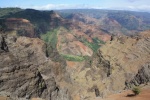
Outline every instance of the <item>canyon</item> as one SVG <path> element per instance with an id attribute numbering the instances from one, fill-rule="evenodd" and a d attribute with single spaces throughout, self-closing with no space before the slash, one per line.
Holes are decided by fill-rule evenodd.
<path id="1" fill-rule="evenodd" d="M 15 12 L 1 17 L 0 22 L 1 27 L 0 36 L 0 98 L 11 100 L 82 100 L 99 100 L 107 98 L 110 95 L 130 90 L 135 87 L 139 86 L 143 86 L 149 91 L 148 85 L 149 87 L 150 77 L 150 33 L 147 23 L 144 30 L 140 25 L 135 29 L 129 29 L 128 26 L 123 26 L 118 20 L 112 19 L 117 17 L 114 13 L 110 18 L 107 17 L 100 19 L 95 18 L 83 13 L 70 14 L 66 17 L 64 17 L 62 11 L 44 11 L 40 11 L 29 9 L 25 10 L 19 9 Z M 141 23 L 139 24 L 144 25 L 141 19 L 137 20 Z M 132 15 L 132 18 L 137 19 L 136 17 Z"/>

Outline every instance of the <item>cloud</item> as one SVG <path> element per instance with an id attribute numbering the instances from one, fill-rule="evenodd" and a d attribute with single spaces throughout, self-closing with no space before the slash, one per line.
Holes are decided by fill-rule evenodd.
<path id="1" fill-rule="evenodd" d="M 137 5 L 139 6 L 135 5 L 131 4 L 132 5 L 117 6 L 111 7 L 97 6 L 90 5 L 80 4 L 76 4 L 72 5 L 68 4 L 46 4 L 48 5 L 38 6 L 32 6 L 34 5 L 30 6 L 22 7 L 20 8 L 30 8 L 40 10 L 52 10 L 67 9 L 103 9 L 118 10 L 124 10 L 139 11 L 145 11 L 148 12 L 146 11 L 150 12 L 150 5 Z"/>
<path id="2" fill-rule="evenodd" d="M 134 8 L 135 9 L 139 11 L 150 11 L 150 5 L 141 5 Z"/>
<path id="3" fill-rule="evenodd" d="M 108 9 L 120 10 L 124 10 L 135 11 L 139 11 L 150 12 L 150 5 L 139 5 L 141 6 L 128 5 L 129 6 L 121 7 L 115 7 L 105 8 Z"/>
<path id="4" fill-rule="evenodd" d="M 86 8 L 90 8 L 90 6 L 88 5 L 83 4 L 77 5 L 63 4 L 46 4 L 48 5 L 38 6 L 33 6 L 23 7 L 26 8 L 31 8 L 39 10 L 50 10 L 63 9 L 75 9 Z"/>
<path id="5" fill-rule="evenodd" d="M 134 2 L 138 0 L 136 0 L 127 0 L 130 2 Z"/>

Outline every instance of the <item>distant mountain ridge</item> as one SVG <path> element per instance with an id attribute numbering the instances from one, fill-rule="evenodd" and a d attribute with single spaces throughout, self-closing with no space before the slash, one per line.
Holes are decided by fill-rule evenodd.
<path id="1" fill-rule="evenodd" d="M 113 36 L 117 35 L 118 36 L 125 36 L 123 35 L 131 36 L 138 35 L 139 32 L 150 29 L 150 24 L 149 26 L 150 20 L 150 14 L 148 13 L 139 12 L 123 11 L 106 10 L 86 9 L 69 10 L 49 11 L 42 11 L 31 9 L 9 8 L 0 8 L 0 13 L 2 13 L 2 15 L 0 15 L 1 20 L 6 20 L 3 22 L 4 21 L 0 21 L 6 24 L 5 25 L 9 29 L 15 30 L 19 36 L 36 37 L 43 39 L 47 44 L 47 56 L 48 56 L 52 57 L 54 61 L 57 60 L 54 56 L 55 52 L 57 53 L 65 59 L 71 61 L 82 61 L 87 59 L 87 57 L 91 57 L 99 48 L 107 42 L 107 41 L 112 40 Z"/>
<path id="2" fill-rule="evenodd" d="M 144 12 L 125 11 L 113 10 L 106 10 L 90 9 L 76 9 L 72 10 L 58 10 L 57 12 L 63 16 L 63 17 L 68 18 L 68 16 L 72 15 L 73 14 L 77 14 L 77 13 L 81 14 L 85 16 L 91 17 L 93 20 L 93 17 L 96 21 L 95 23 L 100 25 L 102 29 L 109 31 L 110 31 L 111 34 L 116 34 L 114 33 L 118 31 L 114 31 L 114 29 L 109 29 L 109 27 L 115 28 L 115 30 L 117 30 L 122 33 L 126 35 L 131 35 L 136 34 L 141 31 L 148 30 L 150 29 L 150 13 Z M 114 25 L 116 26 L 112 27 L 114 23 Z"/>
<path id="3" fill-rule="evenodd" d="M 65 10 L 55 11 L 42 11 L 31 9 L 9 8 L 0 8 L 0 13 L 4 13 L 0 16 L 0 18 L 6 19 L 6 23 L 9 28 L 11 27 L 17 29 L 18 35 L 32 37 L 38 37 L 44 40 L 49 46 L 49 54 L 48 52 L 49 56 L 51 51 L 56 51 L 60 54 L 67 59 L 71 57 L 71 59 L 73 58 L 74 60 L 74 56 L 78 56 L 84 59 L 83 56 L 92 56 L 93 52 L 96 52 L 100 46 L 102 46 L 106 41 L 111 40 L 111 35 L 116 35 L 118 36 L 127 35 L 129 36 L 136 35 L 141 31 L 150 29 L 150 24 L 149 26 L 150 20 L 150 14 L 148 13 L 135 12 L 127 11 L 102 10 L 90 9 Z M 23 22 L 17 22 L 21 17 L 22 20 L 26 20 L 29 22 L 28 24 Z M 10 19 L 16 19 L 16 22 L 17 23 L 10 23 L 9 25 Z M 68 37 L 72 38 L 72 40 L 71 41 Z"/>
<path id="4" fill-rule="evenodd" d="M 118 34 L 122 33 L 126 35 L 128 35 L 137 34 L 138 32 L 150 29 L 150 13 L 144 12 L 125 11 L 115 10 L 108 10 L 90 9 L 70 9 L 66 10 L 58 10 L 54 11 L 56 12 L 62 17 L 65 19 L 70 19 L 69 16 L 77 14 L 83 17 L 82 19 L 84 20 L 84 18 L 88 17 L 88 20 L 96 20 L 92 23 L 95 24 L 100 25 L 99 28 L 109 32 L 111 34 L 116 34 L 115 32 L 119 33 Z M 33 23 L 39 32 L 37 33 L 44 33 L 49 30 L 50 14 L 54 12 L 52 11 L 40 11 L 32 9 L 28 9 L 12 8 L 0 8 L 0 18 L 12 18 L 10 17 L 18 18 L 23 18 L 28 20 L 32 22 L 30 23 Z M 77 20 L 80 21 L 82 20 Z M 116 30 L 118 31 L 115 31 Z"/>

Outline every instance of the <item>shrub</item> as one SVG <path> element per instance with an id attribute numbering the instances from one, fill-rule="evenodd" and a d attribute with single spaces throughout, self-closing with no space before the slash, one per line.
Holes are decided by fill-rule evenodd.
<path id="1" fill-rule="evenodd" d="M 69 61 L 81 61 L 85 60 L 84 57 L 80 56 L 71 55 L 67 54 L 69 55 L 65 54 L 61 54 L 63 58 Z"/>
<path id="2" fill-rule="evenodd" d="M 139 87 L 134 87 L 132 90 L 135 95 L 141 94 L 140 93 L 141 91 Z"/>

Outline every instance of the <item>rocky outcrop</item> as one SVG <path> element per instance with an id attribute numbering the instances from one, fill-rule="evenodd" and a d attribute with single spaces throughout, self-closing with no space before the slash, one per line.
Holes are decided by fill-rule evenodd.
<path id="1" fill-rule="evenodd" d="M 49 58 L 47 58 L 46 51 L 46 45 L 43 41 L 38 38 L 18 37 L 16 31 L 6 31 L 5 33 L 1 33 L 0 36 L 0 66 L 0 95 L 4 96 L 8 96 L 12 98 L 12 100 L 20 100 L 20 98 L 22 98 L 21 100 L 27 99 L 35 97 L 35 98 L 39 97 L 44 99 L 47 100 L 71 100 L 70 92 L 69 92 L 67 88 L 61 87 L 58 82 L 70 82 L 69 76 L 68 75 L 66 71 L 66 65 L 64 60 L 60 58 L 55 62 L 54 62 Z M 8 50 L 4 48 L 6 48 L 7 46 Z"/>
<path id="2" fill-rule="evenodd" d="M 10 51 L 9 50 L 4 37 L 2 36 L 0 40 L 1 40 L 0 46 L 1 50 L 0 48 L 1 52 L 2 50 L 6 51 Z"/>
<path id="3" fill-rule="evenodd" d="M 29 97 L 39 96 L 46 97 L 47 92 L 45 83 L 39 71 L 38 70 L 38 66 L 40 66 L 41 60 L 44 59 L 44 47 L 45 45 L 41 40 L 37 39 L 31 39 L 24 37 L 18 37 L 14 42 L 13 39 L 15 37 L 8 35 L 4 34 L 7 36 L 5 37 L 3 37 L 1 33 L 2 40 L 0 40 L 2 44 L 6 44 L 9 50 L 10 51 L 7 51 L 1 47 L 0 60 L 0 91 L 3 92 L 3 91 L 7 92 L 12 93 L 13 96 L 20 97 L 24 97 L 31 98 Z M 37 47 L 36 47 L 34 46 L 38 44 L 41 46 Z"/>
<path id="4" fill-rule="evenodd" d="M 148 84 L 146 83 L 150 82 L 150 64 L 149 63 L 144 65 L 143 65 L 141 69 L 139 69 L 138 73 L 132 78 L 131 78 L 130 82 L 128 79 L 126 82 L 126 88 L 131 88 L 135 86 L 138 86 L 142 84 Z"/>
<path id="5" fill-rule="evenodd" d="M 108 95 L 111 92 L 118 92 L 126 88 L 126 87 L 130 87 L 134 85 L 138 85 L 145 84 L 148 82 L 149 82 L 149 69 L 148 65 L 150 60 L 149 58 L 150 48 L 149 50 L 150 39 L 148 35 L 145 35 L 148 37 L 141 36 L 133 38 L 127 37 L 122 37 L 114 38 L 113 41 L 107 42 L 100 50 L 103 57 L 110 62 L 111 74 L 109 77 L 110 78 L 103 79 L 106 81 L 104 81 L 109 91 L 105 92 L 105 89 L 103 92 Z M 149 33 L 150 32 L 146 33 L 149 34 Z"/>

